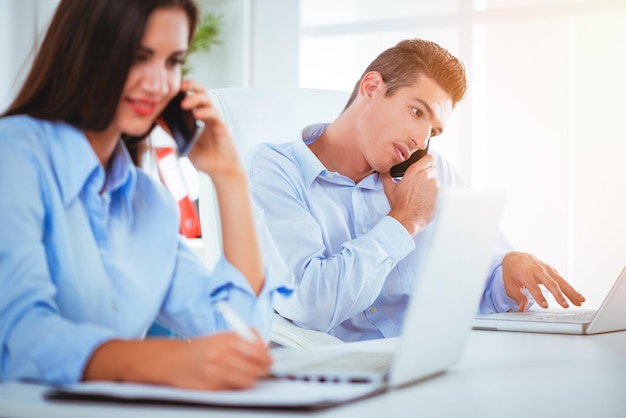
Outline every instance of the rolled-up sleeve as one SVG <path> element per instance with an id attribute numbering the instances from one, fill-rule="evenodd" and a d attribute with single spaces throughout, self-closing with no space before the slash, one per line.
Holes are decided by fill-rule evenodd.
<path id="1" fill-rule="evenodd" d="M 177 268 L 171 285 L 158 318 L 159 322 L 182 335 L 190 337 L 210 334 L 230 329 L 215 309 L 215 301 L 226 300 L 251 327 L 255 328 L 265 340 L 269 340 L 271 330 L 273 309 L 272 302 L 277 293 L 290 293 L 284 281 L 276 275 L 266 273 L 264 285 L 260 293 L 256 295 L 243 275 L 221 255 L 211 272 L 206 267 L 185 244 L 181 242 Z"/>
<path id="2" fill-rule="evenodd" d="M 507 295 L 504 285 L 502 262 L 505 255 L 514 249 L 505 237 L 501 234 L 496 247 L 495 254 L 492 259 L 489 271 L 489 276 L 481 300 L 479 313 L 484 314 L 512 311 L 517 311 L 518 307 L 517 303 Z M 527 291 L 525 293 L 529 300 L 529 306 L 532 306 L 535 302 L 531 295 Z"/>
<path id="3" fill-rule="evenodd" d="M 54 300 L 55 289 L 49 279 L 43 262 L 39 263 L 33 260 L 44 259 L 43 250 L 13 247 L 10 252 L 0 249 L 0 330 L 0 339 L 2 345 L 0 370 L 2 381 L 27 379 L 57 383 L 75 382 L 80 380 L 87 362 L 96 347 L 114 336 L 111 330 L 89 323 L 75 323 L 62 317 Z M 34 257 L 32 252 L 42 253 Z"/>

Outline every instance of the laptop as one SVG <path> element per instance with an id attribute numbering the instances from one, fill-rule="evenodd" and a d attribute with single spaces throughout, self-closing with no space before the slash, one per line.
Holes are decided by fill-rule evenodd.
<path id="1" fill-rule="evenodd" d="M 626 267 L 624 267 L 605 299 L 597 310 L 580 309 L 576 308 L 560 309 L 550 309 L 532 310 L 524 312 L 513 312 L 478 315 L 473 322 L 473 328 L 481 330 L 510 331 L 568 334 L 594 334 L 626 330 L 626 274 Z"/>
<path id="2" fill-rule="evenodd" d="M 373 349 L 365 351 L 355 343 L 297 349 L 281 348 L 273 349 L 274 363 L 271 374 L 277 379 L 288 379 L 297 382 L 365 383 L 378 385 L 386 389 L 404 386 L 442 373 L 461 358 L 484 287 L 493 250 L 497 237 L 505 199 L 501 193 L 450 189 L 443 189 L 439 194 L 428 251 L 424 258 L 412 293 L 401 333 L 393 352 Z"/>

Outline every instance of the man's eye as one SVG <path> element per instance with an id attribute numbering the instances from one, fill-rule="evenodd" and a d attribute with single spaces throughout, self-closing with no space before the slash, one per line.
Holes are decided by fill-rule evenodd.
<path id="1" fill-rule="evenodd" d="M 415 116 L 421 117 L 423 113 L 420 109 L 416 108 L 411 108 L 411 110 Z"/>

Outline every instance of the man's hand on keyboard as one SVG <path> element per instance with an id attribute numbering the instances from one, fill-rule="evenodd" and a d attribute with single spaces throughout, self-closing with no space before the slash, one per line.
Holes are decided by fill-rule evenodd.
<path id="1" fill-rule="evenodd" d="M 564 308 L 570 307 L 568 301 L 579 307 L 586 299 L 570 285 L 555 269 L 539 260 L 531 254 L 519 252 L 510 252 L 503 258 L 502 269 L 504 285 L 507 295 L 517 303 L 520 313 L 528 309 L 529 301 L 523 290 L 526 289 L 539 305 L 544 308 L 548 308 L 548 303 L 542 293 L 540 286 L 541 284 L 553 295 L 555 300 Z"/>

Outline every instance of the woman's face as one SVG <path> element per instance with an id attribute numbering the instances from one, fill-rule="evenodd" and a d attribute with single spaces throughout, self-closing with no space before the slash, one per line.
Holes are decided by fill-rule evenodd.
<path id="1" fill-rule="evenodd" d="M 119 132 L 134 136 L 138 136 L 146 133 L 171 99 L 179 92 L 182 75 L 182 64 L 188 48 L 189 26 L 188 16 L 181 8 L 161 8 L 155 10 L 149 19 L 133 64 L 130 70 L 118 105 L 113 123 Z"/>

